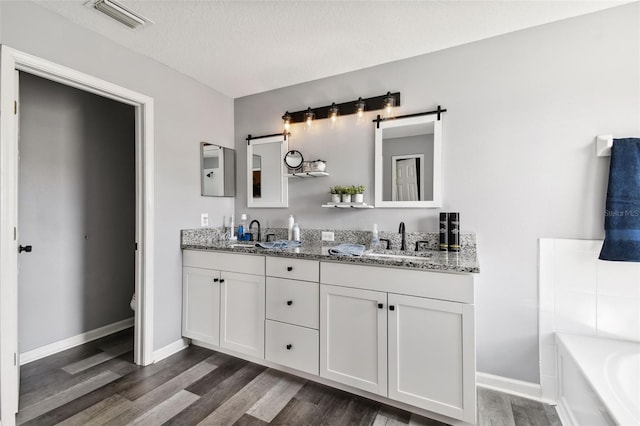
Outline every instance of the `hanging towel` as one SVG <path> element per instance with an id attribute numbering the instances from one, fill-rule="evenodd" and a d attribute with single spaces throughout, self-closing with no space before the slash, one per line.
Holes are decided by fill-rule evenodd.
<path id="1" fill-rule="evenodd" d="M 603 260 L 640 262 L 640 138 L 626 138 L 624 139 L 614 139 L 612 148 L 608 187 L 606 200 L 605 221 L 605 240 L 599 258 Z"/>
<path id="2" fill-rule="evenodd" d="M 299 241 L 291 240 L 279 240 L 271 242 L 260 242 L 255 244 L 256 247 L 268 249 L 286 249 L 299 247 L 303 244 Z"/>
<path id="3" fill-rule="evenodd" d="M 360 256 L 364 253 L 365 249 L 365 245 L 355 244 L 343 243 L 329 249 L 328 251 L 330 255 L 343 256 Z"/>

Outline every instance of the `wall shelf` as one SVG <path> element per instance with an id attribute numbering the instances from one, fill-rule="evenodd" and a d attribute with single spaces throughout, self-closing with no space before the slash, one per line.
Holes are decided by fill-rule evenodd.
<path id="1" fill-rule="evenodd" d="M 329 173 L 325 172 L 299 172 L 295 173 L 292 173 L 283 175 L 286 177 L 306 178 L 315 177 L 320 177 L 329 176 Z"/>
<path id="2" fill-rule="evenodd" d="M 347 208 L 366 209 L 370 209 L 374 208 L 374 206 L 366 204 L 367 203 L 329 203 L 321 206 L 321 207 L 326 208 Z"/>

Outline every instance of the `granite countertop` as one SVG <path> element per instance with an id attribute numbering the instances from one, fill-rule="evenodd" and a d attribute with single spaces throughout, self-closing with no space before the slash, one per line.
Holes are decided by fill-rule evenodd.
<path id="1" fill-rule="evenodd" d="M 381 257 L 370 256 L 371 250 L 367 250 L 363 256 L 357 257 L 329 255 L 328 250 L 331 246 L 323 246 L 321 242 L 306 242 L 300 247 L 289 249 L 265 249 L 251 246 L 250 242 L 228 241 L 215 241 L 199 244 L 182 244 L 181 249 L 198 250 L 206 250 L 247 254 L 257 254 L 271 256 L 319 260 L 332 262 L 391 267 L 457 273 L 480 273 L 476 250 L 462 251 L 458 253 L 427 250 L 419 252 L 419 256 L 415 256 L 410 259 Z M 375 253 L 398 255 L 403 255 L 402 251 L 382 250 L 376 250 Z M 407 254 L 415 254 L 415 252 L 407 252 Z"/>

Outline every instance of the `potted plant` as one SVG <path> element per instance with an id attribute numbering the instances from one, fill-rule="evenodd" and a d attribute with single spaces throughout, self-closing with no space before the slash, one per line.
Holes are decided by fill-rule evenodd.
<path id="1" fill-rule="evenodd" d="M 335 187 L 330 187 L 329 193 L 331 194 L 331 202 L 335 203 L 339 203 L 341 199 L 340 194 L 340 187 L 338 186 L 333 186 Z"/>
<path id="2" fill-rule="evenodd" d="M 363 195 L 365 190 L 365 186 L 363 185 L 357 185 L 352 187 L 354 191 L 354 194 L 353 201 L 357 203 L 364 203 L 364 197 Z"/>
<path id="3" fill-rule="evenodd" d="M 352 195 L 351 191 L 351 187 L 340 187 L 341 193 L 341 198 L 343 203 L 350 203 L 351 201 L 351 195 Z"/>

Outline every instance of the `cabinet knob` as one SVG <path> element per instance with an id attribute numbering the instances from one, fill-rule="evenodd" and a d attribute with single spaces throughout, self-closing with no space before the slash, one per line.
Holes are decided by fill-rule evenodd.
<path id="1" fill-rule="evenodd" d="M 224 279 L 220 279 L 220 283 L 224 283 L 226 281 Z"/>
<path id="2" fill-rule="evenodd" d="M 215 283 L 219 282 L 220 280 L 218 278 L 214 278 L 213 281 Z"/>
<path id="3" fill-rule="evenodd" d="M 291 300 L 289 300 L 285 303 L 289 306 L 291 306 L 293 303 L 293 301 Z"/>
<path id="4" fill-rule="evenodd" d="M 395 306 L 393 305 L 389 305 L 389 310 L 393 311 L 395 310 Z"/>
<path id="5" fill-rule="evenodd" d="M 378 303 L 378 308 L 381 309 L 383 308 L 383 304 L 382 303 Z"/>
<path id="6" fill-rule="evenodd" d="M 292 266 L 288 266 L 287 268 L 287 272 L 288 270 L 289 272 L 293 270 L 293 267 Z"/>
<path id="7" fill-rule="evenodd" d="M 292 344 L 287 344 L 286 347 L 287 350 L 291 350 L 292 348 Z"/>

